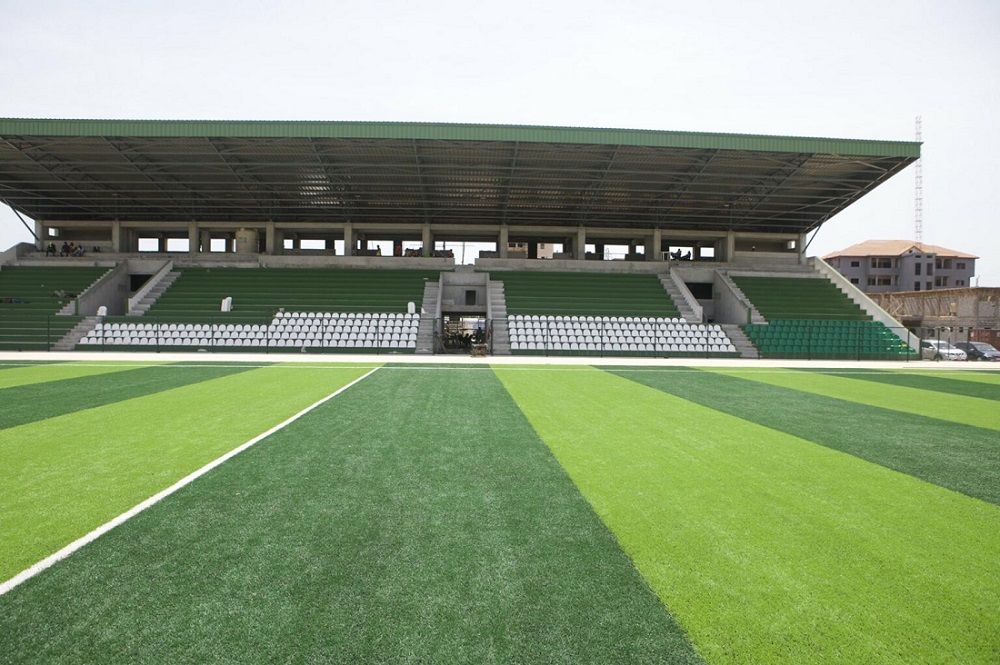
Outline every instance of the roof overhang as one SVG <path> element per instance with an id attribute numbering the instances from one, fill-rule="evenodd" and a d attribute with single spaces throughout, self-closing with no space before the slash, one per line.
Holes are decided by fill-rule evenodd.
<path id="1" fill-rule="evenodd" d="M 43 221 L 267 221 L 298 223 L 345 222 L 372 224 L 429 223 L 439 224 L 678 229 L 795 233 L 811 231 L 920 157 L 920 143 L 607 129 L 408 123 L 223 121 L 141 121 L 0 119 L 0 200 L 28 216 Z"/>

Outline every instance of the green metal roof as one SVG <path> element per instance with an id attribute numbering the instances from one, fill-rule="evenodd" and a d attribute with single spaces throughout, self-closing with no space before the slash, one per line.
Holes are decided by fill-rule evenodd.
<path id="1" fill-rule="evenodd" d="M 149 138 L 209 137 L 248 138 L 319 138 L 488 141 L 640 146 L 649 147 L 808 153 L 920 158 L 920 143 L 866 140 L 646 130 L 470 124 L 384 122 L 297 121 L 117 120 L 57 119 L 0 119 L 0 135 L 124 137 Z"/>
<path id="2" fill-rule="evenodd" d="M 727 230 L 798 233 L 811 231 L 919 157 L 919 143 L 606 129 L 413 123 L 71 120 L 0 119 L 0 200 L 37 220 L 121 220 L 141 222 L 274 220 L 306 225 L 316 222 L 488 224 Z"/>

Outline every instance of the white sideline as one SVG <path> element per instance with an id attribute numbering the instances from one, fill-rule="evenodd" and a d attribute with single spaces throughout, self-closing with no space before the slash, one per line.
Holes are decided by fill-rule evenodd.
<path id="1" fill-rule="evenodd" d="M 290 424 L 373 374 L 380 367 L 375 367 L 370 371 L 317 401 L 284 421 L 186 476 L 172 485 L 90 532 L 6 581 L 0 584 L 0 597 L 24 582 L 45 570 L 151 506 L 174 493 L 208 472 L 262 440 Z"/>

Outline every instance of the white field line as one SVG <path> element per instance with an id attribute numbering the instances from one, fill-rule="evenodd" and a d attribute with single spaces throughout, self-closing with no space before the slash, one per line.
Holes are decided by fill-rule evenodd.
<path id="1" fill-rule="evenodd" d="M 372 375 L 380 367 L 376 367 L 367 373 L 317 401 L 284 421 L 186 476 L 172 485 L 104 524 L 6 581 L 0 584 L 0 597 L 22 583 L 40 573 L 150 507 L 262 440 L 275 433 Z"/>

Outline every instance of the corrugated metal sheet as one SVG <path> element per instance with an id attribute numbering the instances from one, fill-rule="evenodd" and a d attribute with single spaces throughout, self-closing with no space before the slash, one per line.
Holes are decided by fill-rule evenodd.
<path id="1" fill-rule="evenodd" d="M 152 138 L 156 137 L 283 138 L 338 138 L 562 143 L 584 145 L 612 145 L 723 150 L 920 158 L 920 143 L 866 140 L 617 129 L 427 123 L 293 121 L 233 121 L 0 119 L 0 136 L 84 136 Z"/>

